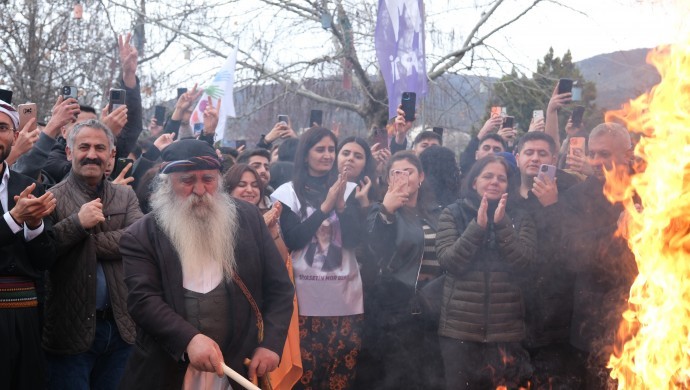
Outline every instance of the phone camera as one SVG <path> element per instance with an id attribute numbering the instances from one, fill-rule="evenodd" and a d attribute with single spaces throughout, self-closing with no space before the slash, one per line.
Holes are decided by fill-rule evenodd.
<path id="1" fill-rule="evenodd" d="M 541 166 L 541 170 L 542 172 L 546 172 L 548 171 L 548 167 L 544 165 Z"/>

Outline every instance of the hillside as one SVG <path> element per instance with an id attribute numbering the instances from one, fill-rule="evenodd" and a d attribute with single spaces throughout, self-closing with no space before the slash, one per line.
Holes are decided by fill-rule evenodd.
<path id="1" fill-rule="evenodd" d="M 645 59 L 649 49 L 636 49 L 599 55 L 577 62 L 578 67 L 585 78 L 595 83 L 597 88 L 597 105 L 608 110 L 619 108 L 623 103 L 638 96 L 648 90 L 660 80 L 658 73 L 654 67 L 646 63 Z"/>

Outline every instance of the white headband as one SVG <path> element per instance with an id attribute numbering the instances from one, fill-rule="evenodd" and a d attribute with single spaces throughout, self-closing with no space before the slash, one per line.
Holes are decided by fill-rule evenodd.
<path id="1" fill-rule="evenodd" d="M 13 123 L 16 130 L 20 130 L 19 127 L 19 115 L 18 113 L 10 104 L 0 100 L 0 113 L 4 113 L 10 117 Z"/>

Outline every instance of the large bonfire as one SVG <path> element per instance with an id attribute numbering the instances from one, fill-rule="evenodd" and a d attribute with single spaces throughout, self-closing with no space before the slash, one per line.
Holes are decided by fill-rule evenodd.
<path id="1" fill-rule="evenodd" d="M 606 193 L 610 200 L 623 203 L 629 216 L 626 225 L 618 230 L 627 240 L 636 260 L 639 273 L 630 291 L 629 306 L 619 327 L 617 345 L 609 361 L 610 375 L 617 380 L 619 389 L 667 389 L 690 388 L 690 125 L 690 43 L 660 47 L 650 52 L 646 60 L 656 67 L 662 80 L 649 92 L 632 101 L 619 111 L 607 113 L 607 120 L 622 120 L 631 131 L 642 136 L 635 149 L 637 172 L 630 177 L 623 166 L 607 173 Z"/>

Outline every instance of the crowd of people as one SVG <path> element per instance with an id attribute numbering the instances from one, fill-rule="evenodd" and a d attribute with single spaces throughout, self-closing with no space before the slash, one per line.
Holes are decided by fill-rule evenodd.
<path id="1" fill-rule="evenodd" d="M 34 119 L 20 127 L 18 111 L 8 102 L 0 101 L 1 208 L 0 235 L 0 333 L 4 347 L 0 355 L 0 376 L 10 389 L 216 389 L 241 388 L 224 370 L 226 366 L 268 389 L 327 389 L 604 389 L 612 384 L 605 367 L 636 270 L 633 256 L 617 230 L 629 217 L 620 205 L 609 203 L 603 192 L 606 169 L 633 169 L 633 145 L 629 132 L 619 123 L 603 123 L 589 130 L 568 120 L 565 140 L 559 140 L 558 112 L 569 108 L 571 94 L 554 92 L 543 119 L 535 120 L 524 135 L 507 126 L 499 115 L 492 115 L 462 153 L 445 148 L 440 134 L 424 130 L 410 140 L 412 125 L 401 108 L 389 124 L 386 144 L 356 137 L 343 138 L 316 123 L 298 133 L 281 120 L 251 148 L 213 147 L 219 102 L 208 99 L 201 133 L 195 137 L 188 120 L 201 91 L 195 87 L 181 95 L 165 124 L 151 118 L 145 135 L 137 69 L 138 54 L 127 37 L 120 37 L 121 88 L 126 91 L 126 105 L 100 114 L 72 97 L 58 97 L 48 122 L 31 131 Z M 584 151 L 568 147 L 571 137 L 586 136 Z M 117 168 L 124 157 L 134 162 Z"/>

